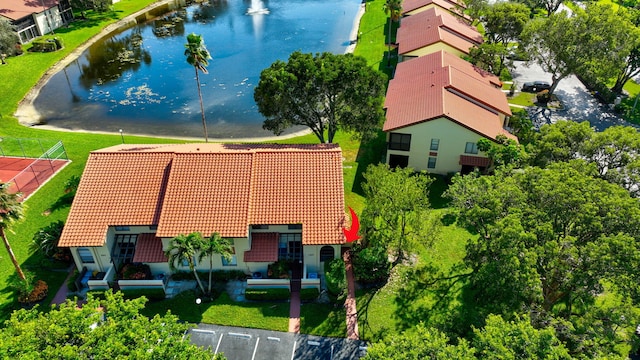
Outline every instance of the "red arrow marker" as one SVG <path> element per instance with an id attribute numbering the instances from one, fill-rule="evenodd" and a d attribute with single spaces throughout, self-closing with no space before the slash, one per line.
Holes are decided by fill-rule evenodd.
<path id="1" fill-rule="evenodd" d="M 347 229 L 343 227 L 343 232 L 346 238 L 346 242 L 352 242 L 357 240 L 361 238 L 358 236 L 359 226 L 359 220 L 356 214 L 353 209 L 349 207 L 351 218 L 352 219 L 351 223 L 351 227 L 348 231 Z"/>

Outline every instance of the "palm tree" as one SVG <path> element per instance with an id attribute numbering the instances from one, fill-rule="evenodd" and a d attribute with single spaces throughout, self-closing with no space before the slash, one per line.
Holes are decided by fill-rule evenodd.
<path id="1" fill-rule="evenodd" d="M 209 257 L 209 281 L 207 294 L 211 295 L 212 285 L 213 259 L 213 254 L 220 254 L 228 261 L 232 260 L 233 251 L 233 247 L 232 243 L 229 239 L 221 237 L 219 233 L 215 232 L 209 238 L 205 240 L 204 239 L 198 261 L 202 261 L 205 257 Z"/>
<path id="2" fill-rule="evenodd" d="M 172 239 L 169 244 L 169 248 L 165 251 L 165 255 L 167 256 L 170 267 L 173 271 L 177 270 L 178 266 L 181 266 L 186 262 L 193 273 L 200 288 L 204 294 L 204 288 L 196 271 L 194 262 L 196 254 L 202 249 L 202 245 L 204 241 L 200 233 L 195 232 L 187 235 L 181 234 Z"/>
<path id="3" fill-rule="evenodd" d="M 400 19 L 402 12 L 402 0 L 386 0 L 385 4 L 383 5 L 383 9 L 389 17 L 388 36 L 388 45 L 387 66 L 390 66 L 391 46 L 391 34 L 392 22 L 396 22 Z"/>
<path id="4" fill-rule="evenodd" d="M 201 111 L 202 121 L 204 132 L 205 142 L 208 142 L 208 135 L 204 110 L 199 77 L 199 70 L 206 74 L 208 73 L 206 66 L 208 66 L 208 59 L 211 59 L 210 52 L 206 49 L 202 36 L 192 33 L 187 36 L 187 44 L 185 44 L 186 49 L 184 53 L 187 57 L 187 61 L 190 65 L 194 66 Z"/>
<path id="5" fill-rule="evenodd" d="M 23 215 L 23 207 L 19 200 L 19 194 L 12 194 L 8 193 L 6 184 L 0 184 L 0 236 L 2 239 L 12 262 L 16 270 L 18 276 L 22 281 L 26 281 L 26 277 L 17 260 L 10 244 L 6 236 L 5 230 L 11 222 L 21 219 Z"/>

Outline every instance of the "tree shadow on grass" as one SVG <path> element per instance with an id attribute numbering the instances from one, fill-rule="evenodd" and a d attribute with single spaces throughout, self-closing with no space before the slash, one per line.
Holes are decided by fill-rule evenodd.
<path id="1" fill-rule="evenodd" d="M 358 309 L 357 313 L 358 319 L 358 327 L 359 335 L 361 340 L 374 342 L 382 339 L 385 334 L 391 329 L 384 327 L 376 331 L 372 328 L 369 319 L 369 307 L 372 300 L 380 289 L 378 288 L 370 288 L 368 289 L 357 290 L 357 296 L 358 300 L 357 305 Z M 365 300 L 363 304 L 363 300 Z"/>
<path id="2" fill-rule="evenodd" d="M 65 193 L 56 200 L 47 211 L 52 212 L 71 206 L 72 203 L 75 195 L 74 193 Z"/>
<path id="3" fill-rule="evenodd" d="M 415 327 L 418 323 L 423 323 L 428 326 L 435 327 L 445 332 L 451 337 L 465 337 L 469 335 L 473 326 L 481 325 L 482 319 L 479 318 L 473 297 L 469 295 L 468 283 L 469 271 L 460 266 L 454 266 L 451 271 L 444 272 L 431 265 L 427 265 L 409 271 L 404 282 L 395 299 L 395 314 L 399 321 L 398 330 L 403 331 Z"/>
<path id="4" fill-rule="evenodd" d="M 106 21 L 113 21 L 120 20 L 120 13 L 124 12 L 120 10 L 113 10 L 102 13 L 92 13 L 85 19 L 78 18 L 67 26 L 56 29 L 55 32 L 61 34 L 69 33 L 80 29 L 91 28 L 99 26 Z"/>
<path id="5" fill-rule="evenodd" d="M 362 196 L 363 196 L 362 183 L 364 179 L 363 175 L 369 165 L 374 164 L 374 165 L 385 161 L 383 157 L 386 144 L 386 134 L 380 130 L 377 136 L 373 139 L 365 143 L 361 143 L 356 156 L 356 161 L 358 164 L 355 177 L 351 191 Z"/>

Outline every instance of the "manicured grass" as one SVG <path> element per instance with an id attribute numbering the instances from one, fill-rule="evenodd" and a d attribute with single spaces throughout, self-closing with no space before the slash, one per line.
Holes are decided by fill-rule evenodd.
<path id="1" fill-rule="evenodd" d="M 301 333 L 321 336 L 338 337 L 346 337 L 346 312 L 344 307 L 340 304 L 324 304 L 310 303 L 308 304 L 302 304 L 301 311 Z"/>
<path id="2" fill-rule="evenodd" d="M 536 100 L 535 95 L 536 94 L 524 92 L 520 92 L 515 96 L 507 99 L 509 104 L 513 104 L 525 106 L 534 106 L 534 101 Z"/>
<path id="3" fill-rule="evenodd" d="M 399 312 L 411 311 L 398 303 L 398 290 L 409 283 L 407 272 L 425 265 L 430 264 L 444 271 L 450 270 L 454 264 L 459 263 L 465 255 L 465 247 L 468 240 L 475 236 L 464 229 L 454 224 L 444 225 L 432 247 L 420 249 L 418 262 L 416 266 L 401 265 L 395 267 L 387 284 L 378 289 L 374 288 L 358 290 L 356 302 L 358 309 L 359 328 L 361 339 L 368 341 L 374 341 L 391 332 L 414 325 L 404 323 L 398 315 Z M 414 302 L 416 306 L 428 306 L 436 300 L 426 291 L 423 296 Z M 434 215 L 449 220 L 446 209 L 432 211 Z M 452 289 L 453 293 L 458 289 Z"/>
<path id="4" fill-rule="evenodd" d="M 218 298 L 211 302 L 204 302 L 198 307 L 195 302 L 195 293 L 191 291 L 182 293 L 171 299 L 157 302 L 148 302 L 141 314 L 151 317 L 156 314 L 164 314 L 170 310 L 172 314 L 176 315 L 182 320 L 193 323 L 209 323 L 228 326 L 234 326 L 252 328 L 267 329 L 286 332 L 288 330 L 289 308 L 289 302 L 234 302 L 225 291 Z"/>

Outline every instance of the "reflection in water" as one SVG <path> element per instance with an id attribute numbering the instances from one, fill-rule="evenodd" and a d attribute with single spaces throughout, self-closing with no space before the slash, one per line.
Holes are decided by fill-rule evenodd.
<path id="1" fill-rule="evenodd" d="M 161 18 L 153 21 L 153 27 L 152 31 L 154 35 L 158 37 L 179 36 L 184 36 L 185 31 L 184 22 L 187 16 L 186 10 L 182 10 L 180 11 L 176 11 Z"/>
<path id="2" fill-rule="evenodd" d="M 200 5 L 196 7 L 193 13 L 193 21 L 204 23 L 214 19 L 216 17 L 221 15 L 229 9 L 229 5 L 227 0 L 209 0 L 211 1 L 201 3 Z"/>
<path id="3" fill-rule="evenodd" d="M 118 38 L 110 38 L 103 42 L 101 46 L 91 46 L 85 58 L 89 61 L 87 65 L 82 65 L 82 70 L 80 78 L 80 84 L 86 89 L 90 89 L 94 84 L 101 85 L 108 82 L 114 81 L 121 77 L 124 72 L 129 70 L 136 71 L 140 66 L 141 62 L 147 65 L 151 65 L 151 54 L 146 49 L 142 48 L 143 39 L 139 29 L 129 35 Z"/>

